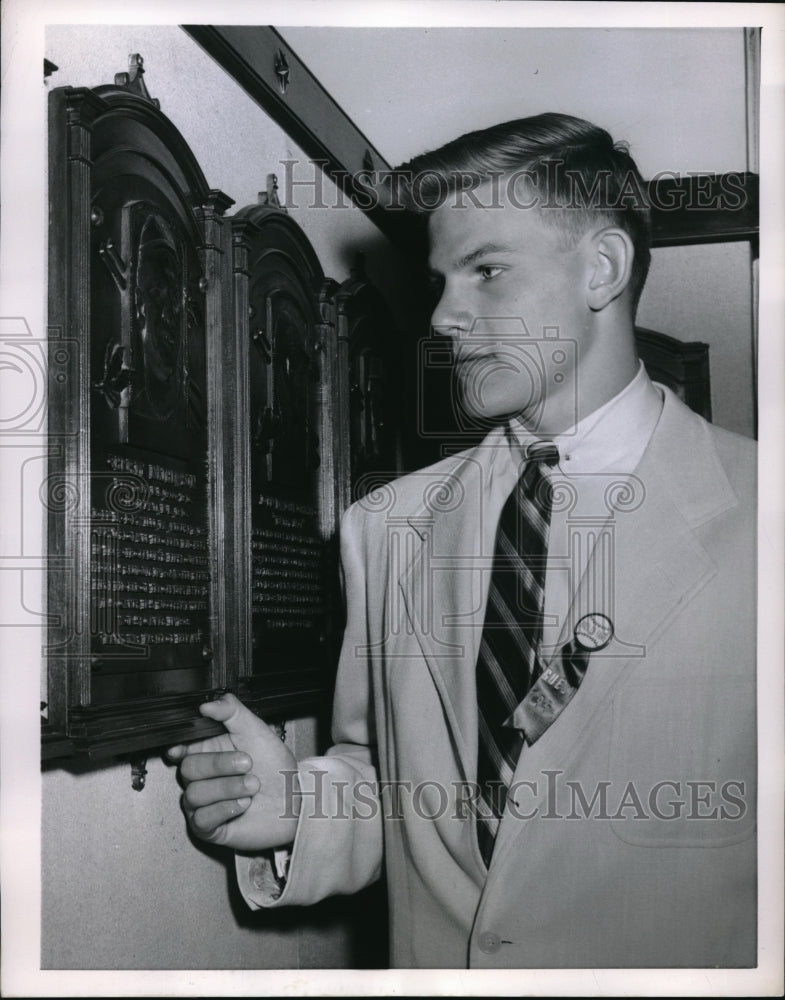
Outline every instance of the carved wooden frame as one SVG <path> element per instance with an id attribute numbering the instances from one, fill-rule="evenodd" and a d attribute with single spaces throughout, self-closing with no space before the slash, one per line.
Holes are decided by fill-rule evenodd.
<path id="1" fill-rule="evenodd" d="M 47 506 L 49 551 L 45 700 L 42 706 L 42 752 L 45 763 L 71 757 L 101 761 L 222 732 L 222 727 L 198 715 L 198 704 L 229 688 L 269 718 L 310 709 L 330 692 L 340 636 L 337 542 L 338 521 L 350 498 L 349 358 L 353 324 L 370 309 L 370 323 L 378 322 L 384 304 L 363 274 L 357 271 L 342 285 L 325 277 L 306 235 L 278 204 L 272 174 L 260 202 L 225 218 L 232 199 L 210 189 L 188 145 L 146 90 L 140 56 L 131 56 L 130 73 L 117 75 L 113 87 L 57 89 L 50 94 L 49 467 L 43 494 Z M 197 271 L 175 268 L 181 303 L 194 302 L 189 290 L 198 277 L 200 330 L 204 331 L 206 497 L 209 576 L 209 625 L 199 683 L 171 692 L 149 666 L 153 693 L 130 697 L 98 675 L 107 667 L 96 654 L 94 634 L 123 637 L 99 620 L 94 596 L 102 543 L 115 537 L 93 495 L 95 454 L 105 463 L 104 440 L 126 442 L 141 397 L 155 410 L 147 381 L 141 390 L 134 352 L 138 306 L 144 226 L 153 219 L 155 243 L 178 260 L 172 226 L 156 207 L 158 198 L 175 209 Z M 259 673 L 253 647 L 251 473 L 250 290 L 266 259 L 277 253 L 288 258 L 305 312 L 317 398 L 313 410 L 319 453 L 314 478 L 319 537 L 324 550 L 324 621 L 312 656 Z M 130 559 L 143 565 L 162 544 L 168 515 L 161 515 L 159 535 L 131 535 Z M 153 198 L 124 201 L 125 192 L 109 197 L 116 167 L 122 177 L 143 175 Z M 125 553 L 115 555 L 119 570 L 109 604 L 126 602 Z M 95 310 L 95 282 L 112 293 L 111 308 Z M 163 645 L 171 640 L 164 624 L 157 638 Z M 111 487 L 134 491 L 120 476 Z M 105 430 L 106 420 L 120 437 L 114 438 Z M 135 787 L 143 787 L 142 766 Z M 160 446 L 164 461 L 173 453 Z"/>
<path id="2" fill-rule="evenodd" d="M 50 452 L 46 494 L 50 559 L 48 581 L 49 628 L 44 656 L 47 670 L 46 718 L 42 728 L 44 760 L 77 750 L 95 758 L 204 735 L 219 728 L 197 714 L 196 705 L 231 680 L 224 640 L 226 619 L 224 589 L 220 584 L 223 558 L 220 542 L 226 454 L 220 381 L 221 331 L 224 325 L 224 212 L 232 201 L 219 191 L 210 190 L 187 144 L 147 93 L 139 72 L 132 87 L 126 74 L 115 85 L 96 89 L 62 88 L 50 94 L 50 153 L 49 406 Z M 91 642 L 91 536 L 93 532 L 90 404 L 97 380 L 90 358 L 92 334 L 104 318 L 91 315 L 91 273 L 96 264 L 93 231 L 104 222 L 99 201 L 94 200 L 94 179 L 102 161 L 125 154 L 162 182 L 194 249 L 200 263 L 205 337 L 207 393 L 206 432 L 213 457 L 208 505 L 210 562 L 215 568 L 209 587 L 210 629 L 217 646 L 210 650 L 206 684 L 198 690 L 94 705 L 91 692 L 96 658 Z M 121 286 L 126 282 L 122 259 L 110 240 L 103 241 L 99 252 Z M 114 387 L 101 391 L 123 393 L 122 369 L 114 374 Z"/>
<path id="3" fill-rule="evenodd" d="M 237 636 L 238 685 L 243 701 L 266 714 L 295 710 L 324 698 L 331 684 L 339 634 L 335 621 L 340 615 L 337 551 L 337 525 L 344 508 L 339 419 L 345 377 L 340 370 L 330 296 L 336 282 L 325 278 L 316 254 L 301 229 L 276 202 L 273 182 L 257 204 L 240 209 L 230 220 L 233 247 L 234 301 L 234 352 L 238 413 L 249 415 L 234 421 L 233 521 L 232 544 L 236 578 L 242 580 L 232 612 L 231 632 Z M 324 559 L 325 628 L 309 650 L 307 662 L 289 663 L 286 670 L 275 669 L 262 680 L 256 675 L 254 666 L 265 651 L 254 647 L 253 568 L 252 541 L 254 534 L 252 511 L 257 498 L 252 495 L 251 419 L 252 374 L 249 355 L 256 340 L 264 339 L 268 352 L 276 349 L 270 338 L 272 299 L 265 300 L 264 316 L 253 315 L 250 292 L 254 282 L 263 278 L 269 260 L 289 259 L 298 277 L 300 302 L 311 317 L 314 356 L 318 367 L 318 439 L 319 463 L 315 478 L 315 504 Z M 265 378 L 270 382 L 273 357 L 269 355 Z"/>
<path id="4" fill-rule="evenodd" d="M 318 434 L 321 445 L 319 480 L 319 528 L 327 549 L 335 552 L 337 520 L 343 508 L 340 459 L 336 460 L 338 403 L 342 393 L 332 295 L 337 283 L 325 280 L 318 259 L 301 230 L 274 201 L 245 209 L 230 220 L 223 217 L 232 199 L 210 189 L 187 144 L 146 90 L 140 57 L 133 56 L 129 73 L 117 75 L 114 87 L 57 89 L 50 96 L 50 171 L 49 392 L 50 454 L 46 493 L 50 558 L 42 754 L 45 762 L 74 755 L 100 760 L 221 732 L 223 728 L 198 715 L 197 704 L 230 687 L 270 716 L 298 711 L 323 698 L 330 685 L 335 627 L 324 629 L 322 659 L 260 682 L 253 676 L 249 603 L 250 557 L 248 418 L 248 282 L 264 247 L 286 245 L 302 274 L 318 361 Z M 122 345 L 104 365 L 103 381 L 90 352 L 94 332 L 107 317 L 91 315 L 92 268 L 108 269 L 126 306 L 129 265 L 111 239 L 102 239 L 96 256 L 95 230 L 105 223 L 99 199 L 94 198 L 95 177 L 108 156 L 121 165 L 123 155 L 138 158 L 175 203 L 199 262 L 207 389 L 206 417 L 209 454 L 209 642 L 205 642 L 206 680 L 191 690 L 94 704 L 92 693 L 98 663 L 90 632 L 96 629 L 91 593 L 96 570 L 90 554 L 95 514 L 89 486 L 95 478 L 91 457 L 91 398 L 98 390 L 115 410 L 119 428 L 126 422 L 135 364 Z M 331 593 L 330 625 L 337 610 L 336 594 Z"/>

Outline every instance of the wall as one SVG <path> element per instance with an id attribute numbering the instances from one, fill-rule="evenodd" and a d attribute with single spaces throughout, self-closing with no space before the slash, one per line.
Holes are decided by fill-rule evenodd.
<path id="1" fill-rule="evenodd" d="M 398 160 L 473 126 L 553 107 L 591 116 L 631 141 L 646 174 L 658 169 L 744 169 L 743 42 L 741 29 L 715 36 L 688 32 L 619 38 L 597 32 L 541 37 L 506 34 L 502 46 L 489 35 L 384 37 L 366 49 L 358 40 L 330 43 L 314 29 L 310 30 L 315 53 L 328 54 L 359 102 L 358 122 L 391 160 Z M 133 792 L 127 764 L 78 775 L 52 769 L 43 776 L 43 966 L 47 968 L 285 968 L 359 964 L 354 904 L 336 902 L 307 913 L 251 914 L 238 899 L 222 853 L 193 844 L 186 834 L 173 770 L 151 759 L 146 790 Z M 235 198 L 237 208 L 252 201 L 280 162 L 303 154 L 179 28 L 56 26 L 49 29 L 45 55 L 59 67 L 49 86 L 96 86 L 126 68 L 129 52 L 143 54 L 150 92 L 185 135 L 210 184 Z M 639 322 L 686 339 L 705 339 L 711 344 L 716 422 L 749 434 L 753 427 L 749 262 L 747 248 L 741 244 L 656 251 L 652 275 L 641 305 Z M 342 281 L 358 247 L 366 251 L 368 270 L 405 323 L 405 290 L 396 256 L 359 211 L 305 211 L 303 190 L 291 212 L 312 240 L 326 273 Z M 318 741 L 316 720 L 306 719 L 289 726 L 289 738 L 299 756 L 313 751 Z M 376 102 L 363 85 L 386 68 L 401 81 Z M 516 94 L 493 61 L 497 52 L 507 53 L 498 65 L 519 67 Z M 705 121 L 695 133 L 702 110 L 722 107 L 726 112 L 716 129 Z M 304 35 L 291 34 L 296 49 L 308 60 Z M 346 63 L 364 52 L 363 62 L 347 74 Z M 407 150 L 399 156 L 391 141 L 395 135 Z M 439 82 L 436 68 L 454 74 Z M 468 99 L 454 100 L 459 84 Z"/>
<path id="2" fill-rule="evenodd" d="M 395 164 L 471 130 L 545 111 L 559 111 L 585 117 L 610 130 L 615 137 L 629 141 L 645 175 L 662 169 L 727 171 L 745 168 L 745 94 L 743 29 L 585 28 L 570 29 L 459 27 L 396 28 L 280 27 L 281 34 L 390 163 Z"/>
<path id="3" fill-rule="evenodd" d="M 637 319 L 639 325 L 664 332 L 684 341 L 698 340 L 708 343 L 711 374 L 712 415 L 714 423 L 750 437 L 755 436 L 755 375 L 753 364 L 752 287 L 750 245 L 746 243 L 726 243 L 700 246 L 653 249 L 651 271 L 640 302 Z"/>
<path id="4" fill-rule="evenodd" d="M 368 938 L 374 927 L 359 927 L 376 901 L 373 892 L 362 897 L 330 900 L 308 910 L 249 911 L 237 890 L 228 851 L 203 845 L 187 836 L 174 771 L 158 758 L 149 759 L 145 790 L 133 791 L 129 764 L 78 774 L 52 769 L 43 775 L 42 878 L 42 969 L 109 969 L 275 969 L 363 967 L 380 955 L 379 942 Z M 287 726 L 287 741 L 297 756 L 312 754 L 317 741 L 315 720 L 299 720 Z"/>

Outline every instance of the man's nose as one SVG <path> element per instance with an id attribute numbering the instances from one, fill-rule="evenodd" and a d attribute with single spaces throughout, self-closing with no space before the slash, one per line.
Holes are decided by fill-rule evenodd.
<path id="1" fill-rule="evenodd" d="M 454 340 L 466 335 L 469 331 L 471 326 L 470 314 L 465 303 L 446 284 L 433 311 L 431 319 L 431 324 L 434 334 L 447 336 Z"/>

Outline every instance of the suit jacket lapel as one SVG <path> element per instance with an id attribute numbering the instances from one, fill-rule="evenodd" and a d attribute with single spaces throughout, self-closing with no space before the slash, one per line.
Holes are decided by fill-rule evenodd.
<path id="1" fill-rule="evenodd" d="M 610 506 L 611 520 L 594 551 L 576 593 L 560 639 L 560 645 L 571 637 L 573 626 L 585 614 L 597 611 L 607 615 L 615 626 L 615 653 L 626 651 L 633 656 L 642 655 L 645 644 L 654 640 L 676 610 L 692 597 L 716 569 L 696 534 L 697 527 L 737 502 L 717 455 L 709 427 L 667 390 L 662 415 L 640 464 L 627 487 L 621 481 L 616 502 Z"/>
<path id="2" fill-rule="evenodd" d="M 485 586 L 492 562 L 492 553 L 481 553 L 482 533 L 478 528 L 495 471 L 501 461 L 509 459 L 509 449 L 503 429 L 492 431 L 481 445 L 457 459 L 454 467 L 434 480 L 428 491 L 431 500 L 407 520 L 416 534 L 411 560 L 399 580 L 410 622 L 440 696 L 458 754 L 465 781 L 475 779 L 477 752 L 477 716 L 475 667 L 484 618 Z"/>

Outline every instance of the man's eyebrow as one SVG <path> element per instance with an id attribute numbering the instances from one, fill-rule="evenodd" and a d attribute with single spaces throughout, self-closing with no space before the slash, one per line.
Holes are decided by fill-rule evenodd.
<path id="1" fill-rule="evenodd" d="M 456 270 L 466 267 L 486 255 L 496 253 L 515 253 L 515 247 L 507 245 L 488 242 L 471 251 L 455 261 Z M 429 265 L 427 269 L 429 278 L 442 278 L 442 273 L 433 267 Z"/>
<path id="2" fill-rule="evenodd" d="M 461 257 L 456 263 L 458 268 L 466 267 L 487 254 L 496 253 L 505 253 L 514 252 L 514 248 L 507 245 L 488 242 Z"/>

